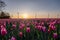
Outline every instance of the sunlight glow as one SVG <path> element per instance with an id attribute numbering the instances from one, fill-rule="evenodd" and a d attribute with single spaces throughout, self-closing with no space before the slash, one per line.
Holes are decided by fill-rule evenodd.
<path id="1" fill-rule="evenodd" d="M 26 14 L 22 14 L 22 18 L 29 18 L 28 15 L 29 14 L 24 13 Z"/>

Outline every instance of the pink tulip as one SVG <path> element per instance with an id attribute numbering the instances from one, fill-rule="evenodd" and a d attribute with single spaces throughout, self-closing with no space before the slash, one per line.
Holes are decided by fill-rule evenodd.
<path id="1" fill-rule="evenodd" d="M 1 28 L 1 35 L 3 36 L 7 34 L 7 32 L 6 28 Z"/>
<path id="2" fill-rule="evenodd" d="M 1 28 L 4 28 L 3 24 L 2 26 L 1 24 Z"/>
<path id="3" fill-rule="evenodd" d="M 26 29 L 26 33 L 27 31 L 29 34 L 30 30 L 30 27 L 27 27 Z"/>
<path id="4" fill-rule="evenodd" d="M 19 26 L 19 29 L 22 30 L 24 28 L 21 26 Z"/>
<path id="5" fill-rule="evenodd" d="M 56 27 L 54 26 L 53 30 L 56 30 Z"/>
<path id="6" fill-rule="evenodd" d="M 26 25 L 22 23 L 21 26 L 24 27 Z"/>
<path id="7" fill-rule="evenodd" d="M 53 33 L 53 38 L 57 39 L 56 38 L 58 37 L 58 34 L 57 33 Z"/>
<path id="8" fill-rule="evenodd" d="M 49 26 L 50 30 L 56 30 L 56 27 L 54 26 Z"/>
<path id="9" fill-rule="evenodd" d="M 24 28 L 25 24 L 21 23 L 19 27 L 20 31 L 21 30 Z"/>
<path id="10" fill-rule="evenodd" d="M 57 22 L 55 21 L 53 22 L 51 22 L 50 25 L 53 25 Z"/>
<path id="11" fill-rule="evenodd" d="M 25 26 L 19 26 L 19 28 L 21 31 L 24 27 Z"/>
<path id="12" fill-rule="evenodd" d="M 48 29 L 48 33 L 50 33 L 50 29 Z"/>
<path id="13" fill-rule="evenodd" d="M 12 36 L 11 40 L 16 40 L 16 38 Z"/>
<path id="14" fill-rule="evenodd" d="M 42 31 L 45 32 L 46 32 L 46 27 L 42 27 Z"/>
<path id="15" fill-rule="evenodd" d="M 19 36 L 22 38 L 23 37 L 23 33 L 21 32 L 19 32 Z"/>
<path id="16" fill-rule="evenodd" d="M 28 23 L 25 25 L 29 27 L 30 25 L 30 23 Z"/>
<path id="17" fill-rule="evenodd" d="M 15 30 L 16 27 L 15 23 L 14 25 L 13 23 L 12 28 L 14 28 Z"/>
<path id="18" fill-rule="evenodd" d="M 6 22 L 4 22 L 4 26 L 6 27 Z"/>
<path id="19" fill-rule="evenodd" d="M 38 28 L 37 26 L 38 30 L 42 30 L 42 26 L 38 26 Z"/>
<path id="20" fill-rule="evenodd" d="M 43 21 L 41 25 L 44 25 L 44 23 Z"/>

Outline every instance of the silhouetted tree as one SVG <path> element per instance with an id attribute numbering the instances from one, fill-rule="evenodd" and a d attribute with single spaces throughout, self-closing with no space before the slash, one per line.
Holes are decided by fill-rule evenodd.
<path id="1" fill-rule="evenodd" d="M 5 2 L 1 0 L 0 1 L 0 19 L 9 18 L 10 18 L 10 17 L 9 13 L 7 13 L 3 12 L 2 8 L 6 6 Z"/>
<path id="2" fill-rule="evenodd" d="M 1 12 L 0 15 L 0 19 L 3 19 L 10 18 L 10 17 L 9 13 Z"/>
<path id="3" fill-rule="evenodd" d="M 2 8 L 6 6 L 5 2 L 0 0 L 0 11 L 2 11 Z"/>

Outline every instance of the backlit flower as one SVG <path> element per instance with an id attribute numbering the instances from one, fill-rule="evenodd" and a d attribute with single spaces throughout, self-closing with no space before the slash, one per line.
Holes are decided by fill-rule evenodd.
<path id="1" fill-rule="evenodd" d="M 53 38 L 57 39 L 56 38 L 58 37 L 58 34 L 57 33 L 53 33 Z"/>
<path id="2" fill-rule="evenodd" d="M 12 40 L 16 40 L 16 38 L 12 36 L 11 39 Z"/>
<path id="3" fill-rule="evenodd" d="M 23 37 L 23 33 L 21 32 L 19 32 L 19 36 L 22 38 Z"/>
<path id="4" fill-rule="evenodd" d="M 7 34 L 7 32 L 6 28 L 1 28 L 1 35 L 3 36 Z"/>
<path id="5" fill-rule="evenodd" d="M 29 34 L 30 30 L 30 27 L 27 27 L 26 29 L 26 33 L 27 31 Z"/>

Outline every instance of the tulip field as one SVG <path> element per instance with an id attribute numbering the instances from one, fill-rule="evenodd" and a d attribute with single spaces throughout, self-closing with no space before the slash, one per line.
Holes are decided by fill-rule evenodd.
<path id="1" fill-rule="evenodd" d="M 60 19 L 56 19 L 50 18 L 51 19 L 47 18 L 43 19 L 45 18 L 41 19 L 0 19 L 0 40 L 60 40 Z"/>

